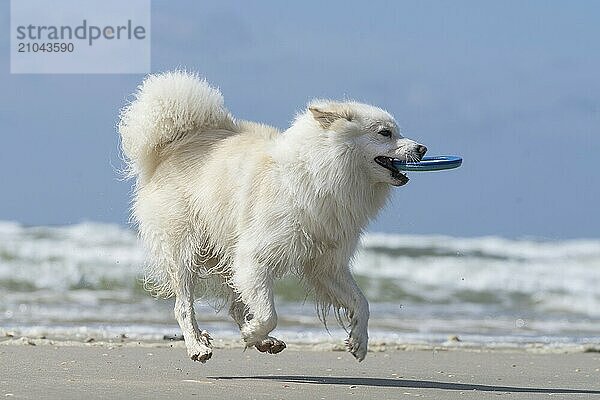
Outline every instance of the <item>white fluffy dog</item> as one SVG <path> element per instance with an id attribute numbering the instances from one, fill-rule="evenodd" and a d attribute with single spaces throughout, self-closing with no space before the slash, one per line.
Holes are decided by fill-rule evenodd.
<path id="1" fill-rule="evenodd" d="M 177 71 L 147 77 L 139 88 L 134 101 L 122 110 L 119 129 L 131 176 L 136 177 L 132 214 L 149 255 L 148 283 L 158 295 L 175 296 L 175 316 L 182 330 L 189 355 L 193 360 L 204 362 L 212 356 L 210 336 L 198 328 L 193 305 L 196 298 L 217 298 L 230 303 L 229 313 L 239 326 L 245 346 L 255 346 L 260 352 L 277 353 L 285 349 L 285 342 L 269 336 L 277 322 L 273 291 L 273 280 L 287 273 L 297 273 L 314 292 L 319 316 L 324 320 L 332 307 L 339 322 L 349 329 L 348 349 L 360 362 L 367 354 L 369 305 L 351 274 L 349 266 L 362 231 L 387 200 L 391 186 L 403 186 L 409 179 L 392 166 L 392 159 L 419 160 L 427 150 L 424 146 L 402 137 L 392 116 L 380 108 L 355 102 L 313 100 L 284 133 L 267 125 L 235 119 L 226 109 L 220 92 L 193 74 Z"/>

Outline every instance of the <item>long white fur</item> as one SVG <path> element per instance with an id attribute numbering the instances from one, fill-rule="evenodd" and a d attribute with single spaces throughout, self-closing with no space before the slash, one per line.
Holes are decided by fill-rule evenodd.
<path id="1" fill-rule="evenodd" d="M 182 135 L 195 129 L 221 126 L 232 127 L 232 118 L 224 106 L 224 100 L 219 90 L 209 86 L 205 80 L 201 80 L 197 75 L 175 71 L 157 75 L 149 75 L 139 87 L 135 95 L 136 99 L 122 110 L 120 122 L 118 128 L 121 135 L 123 151 L 129 160 L 136 160 L 129 165 L 136 168 L 132 171 L 133 175 L 153 171 L 153 152 L 159 147 L 175 140 Z"/>
<path id="2" fill-rule="evenodd" d="M 274 354 L 286 347 L 283 342 L 268 335 L 278 323 L 273 298 L 273 280 L 287 273 L 297 273 L 309 288 L 314 290 L 320 317 L 324 320 L 332 307 L 341 323 L 349 328 L 348 349 L 359 360 L 364 359 L 367 349 L 368 303 L 352 277 L 349 266 L 362 230 L 385 203 L 392 185 L 400 185 L 389 171 L 372 160 L 379 155 L 401 158 L 414 157 L 418 144 L 401 136 L 391 115 L 376 107 L 354 102 L 313 101 L 284 133 L 264 124 L 235 120 L 225 108 L 221 93 L 193 74 L 177 71 L 148 77 L 139 88 L 134 101 L 123 109 L 119 126 L 123 150 L 136 181 L 132 213 L 148 253 L 148 285 L 159 295 L 176 297 L 175 315 L 182 329 L 190 358 L 204 362 L 212 355 L 209 335 L 198 328 L 192 304 L 197 297 L 221 299 L 221 305 L 230 302 L 230 313 L 239 326 L 245 344 Z M 386 138 L 376 132 L 383 128 L 393 131 L 393 137 Z"/>

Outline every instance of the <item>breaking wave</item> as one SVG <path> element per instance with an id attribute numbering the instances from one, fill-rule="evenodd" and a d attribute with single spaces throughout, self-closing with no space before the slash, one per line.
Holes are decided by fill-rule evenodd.
<path id="1" fill-rule="evenodd" d="M 408 235 L 368 234 L 363 239 L 352 269 L 372 305 L 372 328 L 386 334 L 406 333 L 427 335 L 449 332 L 462 332 L 479 335 L 560 335 L 568 337 L 595 337 L 600 317 L 600 239 L 559 240 L 511 239 L 496 237 L 461 238 L 435 235 Z M 9 222 L 0 222 L 0 327 L 55 326 L 80 327 L 106 323 L 116 324 L 129 332 L 135 324 L 140 330 L 152 331 L 158 326 L 173 327 L 169 301 L 153 299 L 140 288 L 144 255 L 135 233 L 118 225 L 91 223 L 53 227 L 28 227 Z M 304 306 L 305 294 L 294 279 L 287 279 L 277 285 L 283 328 L 291 329 L 295 326 L 318 326 L 310 303 Z M 200 304 L 200 312 L 214 324 L 224 323 L 226 316 L 216 315 Z"/>

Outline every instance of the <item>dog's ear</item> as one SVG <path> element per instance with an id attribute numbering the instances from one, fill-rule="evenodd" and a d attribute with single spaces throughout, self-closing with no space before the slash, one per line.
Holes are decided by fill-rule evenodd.
<path id="1" fill-rule="evenodd" d="M 338 107 L 325 109 L 321 107 L 312 106 L 308 108 L 311 113 L 313 117 L 320 125 L 323 129 L 327 129 L 337 120 L 342 118 L 351 121 L 352 119 L 350 113 L 346 110 Z"/>

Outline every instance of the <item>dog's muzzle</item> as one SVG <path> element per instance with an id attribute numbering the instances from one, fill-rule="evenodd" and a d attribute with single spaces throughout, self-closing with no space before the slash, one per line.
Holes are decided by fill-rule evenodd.
<path id="1" fill-rule="evenodd" d="M 401 172 L 395 167 L 393 163 L 394 159 L 390 157 L 384 156 L 378 156 L 374 158 L 375 162 L 381 166 L 387 169 L 391 172 L 392 178 L 399 184 L 394 184 L 394 186 L 402 186 L 409 182 L 409 178 L 405 174 Z"/>

